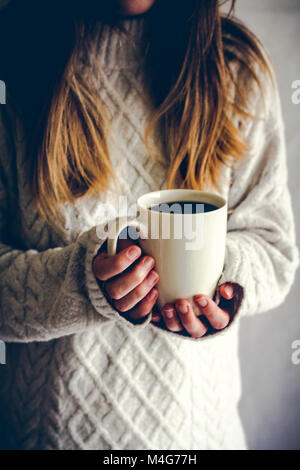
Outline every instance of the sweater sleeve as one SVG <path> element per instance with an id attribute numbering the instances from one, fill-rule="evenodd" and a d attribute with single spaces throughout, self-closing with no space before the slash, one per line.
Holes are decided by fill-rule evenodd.
<path id="1" fill-rule="evenodd" d="M 265 93 L 265 109 L 261 100 L 257 100 L 256 117 L 248 127 L 246 136 L 250 149 L 246 157 L 233 171 L 228 203 L 229 212 L 227 240 L 224 269 L 219 281 L 216 296 L 217 302 L 220 301 L 219 288 L 222 283 L 236 283 L 237 295 L 233 310 L 234 317 L 265 312 L 278 306 L 284 301 L 293 283 L 299 262 L 299 254 L 296 243 L 294 217 L 288 183 L 284 127 L 277 84 L 275 79 L 274 86 L 268 88 Z"/>
<path id="2" fill-rule="evenodd" d="M 151 319 L 151 315 L 147 316 L 142 323 L 133 324 L 121 316 L 111 305 L 100 288 L 92 271 L 92 260 L 104 241 L 98 238 L 97 233 L 104 233 L 94 227 L 81 235 L 75 242 L 67 246 L 48 249 L 44 251 L 40 251 L 33 249 L 21 250 L 14 246 L 10 234 L 10 224 L 13 212 L 11 205 L 12 193 L 17 193 L 17 188 L 12 185 L 15 175 L 11 174 L 10 169 L 15 155 L 11 128 L 7 129 L 7 120 L 3 119 L 4 111 L 2 107 L 0 114 L 0 339 L 9 342 L 47 341 L 56 338 L 72 334 L 108 321 L 117 321 L 135 329 L 143 328 Z"/>

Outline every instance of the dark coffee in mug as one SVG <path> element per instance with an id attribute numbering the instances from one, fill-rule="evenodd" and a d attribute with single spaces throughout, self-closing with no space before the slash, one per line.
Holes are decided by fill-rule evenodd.
<path id="1" fill-rule="evenodd" d="M 162 203 L 149 207 L 153 211 L 166 213 L 177 214 L 193 214 L 210 212 L 215 210 L 219 208 L 217 206 L 199 201 L 171 201 L 173 202 Z"/>

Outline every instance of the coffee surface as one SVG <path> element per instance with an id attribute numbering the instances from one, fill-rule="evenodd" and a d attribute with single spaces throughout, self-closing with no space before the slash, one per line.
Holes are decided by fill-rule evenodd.
<path id="1" fill-rule="evenodd" d="M 181 214 L 194 214 L 206 212 L 210 212 L 219 208 L 217 206 L 199 201 L 173 201 L 171 202 L 163 203 L 150 207 L 151 210 L 154 211 L 166 213 Z"/>

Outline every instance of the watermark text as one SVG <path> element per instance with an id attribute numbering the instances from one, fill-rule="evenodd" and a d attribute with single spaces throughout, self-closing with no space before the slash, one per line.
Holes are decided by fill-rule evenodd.
<path id="1" fill-rule="evenodd" d="M 292 103 L 298 105 L 300 104 L 300 80 L 294 80 L 292 84 L 292 89 L 296 90 L 292 93 Z"/>
<path id="2" fill-rule="evenodd" d="M 4 81 L 2 80 L 0 80 L 0 104 L 6 104 L 6 86 Z"/>
<path id="3" fill-rule="evenodd" d="M 6 364 L 6 347 L 4 342 L 0 340 L 0 365 L 2 365 Z"/>
<path id="4" fill-rule="evenodd" d="M 296 365 L 300 365 L 300 340 L 294 340 L 291 346 L 292 349 L 294 350 L 291 356 L 291 360 L 292 364 Z"/>

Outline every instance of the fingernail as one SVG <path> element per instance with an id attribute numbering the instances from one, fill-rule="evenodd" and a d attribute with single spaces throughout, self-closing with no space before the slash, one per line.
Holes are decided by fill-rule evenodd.
<path id="1" fill-rule="evenodd" d="M 150 268 L 154 265 L 154 261 L 153 258 L 148 257 L 144 259 L 144 263 L 146 267 L 146 268 Z"/>
<path id="2" fill-rule="evenodd" d="M 232 296 L 233 292 L 233 291 L 232 287 L 228 286 L 226 286 L 224 290 L 227 296 L 230 297 Z"/>
<path id="3" fill-rule="evenodd" d="M 160 316 L 156 315 L 152 315 L 152 320 L 155 321 L 159 321 L 160 320 Z"/>
<path id="4" fill-rule="evenodd" d="M 158 291 L 153 289 L 152 290 L 149 294 L 149 298 L 150 300 L 154 300 L 155 296 L 156 298 L 158 294 Z"/>
<path id="5" fill-rule="evenodd" d="M 151 271 L 150 275 L 149 275 L 148 279 L 150 283 L 154 283 L 157 280 L 159 276 L 157 272 L 155 271 Z"/>
<path id="6" fill-rule="evenodd" d="M 180 313 L 184 314 L 188 313 L 188 308 L 187 304 L 178 304 L 178 308 L 180 312 Z"/>
<path id="7" fill-rule="evenodd" d="M 208 304 L 208 302 L 206 298 L 204 297 L 200 297 L 196 296 L 195 299 L 198 304 L 202 307 L 206 307 Z"/>
<path id="8" fill-rule="evenodd" d="M 127 251 L 127 255 L 129 259 L 133 259 L 137 257 L 140 253 L 140 248 L 136 246 L 131 246 Z"/>
<path id="9" fill-rule="evenodd" d="M 164 309 L 163 311 L 164 315 L 168 318 L 172 318 L 173 316 L 173 310 L 171 309 Z"/>

